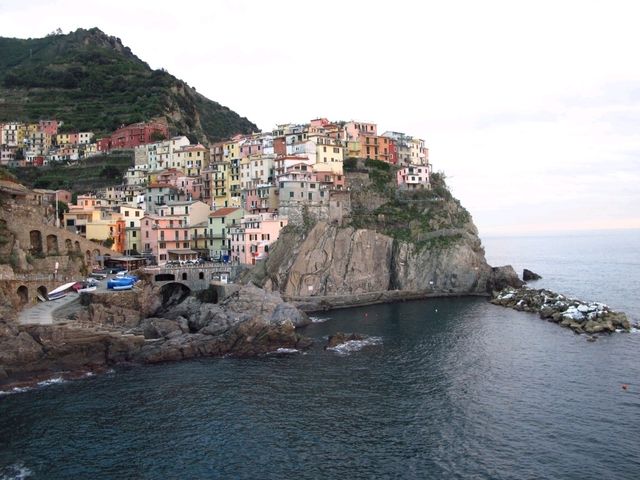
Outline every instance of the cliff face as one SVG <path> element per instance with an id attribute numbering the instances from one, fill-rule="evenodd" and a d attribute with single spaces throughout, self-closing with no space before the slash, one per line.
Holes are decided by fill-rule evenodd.
<path id="1" fill-rule="evenodd" d="M 482 245 L 470 215 L 450 193 L 442 175 L 434 174 L 431 190 L 400 192 L 395 189 L 393 171 L 387 166 L 369 162 L 368 166 L 346 176 L 351 189 L 352 210 L 343 225 L 318 221 L 308 233 L 302 227 L 290 227 L 282 233 L 266 262 L 251 273 L 250 281 L 308 305 L 310 309 L 361 304 L 430 295 L 488 294 L 491 290 L 508 285 L 519 285 L 513 269 L 494 269 L 487 264 Z M 324 302 L 320 297 L 335 297 Z"/>
<path id="2" fill-rule="evenodd" d="M 261 274 L 255 278 L 257 282 L 288 297 L 299 297 L 353 295 L 391 290 L 416 291 L 427 291 L 435 294 L 439 293 L 474 294 L 486 293 L 488 281 L 491 275 L 491 267 L 487 264 L 478 238 L 468 233 L 452 245 L 442 248 L 419 248 L 412 243 L 399 241 L 373 230 L 344 227 L 318 222 L 306 236 L 291 230 L 282 235 L 267 261 Z"/>

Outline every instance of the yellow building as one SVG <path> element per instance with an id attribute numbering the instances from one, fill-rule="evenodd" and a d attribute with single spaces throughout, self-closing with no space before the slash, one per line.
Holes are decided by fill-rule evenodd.
<path id="1" fill-rule="evenodd" d="M 344 174 L 343 173 L 344 148 L 341 141 L 327 136 L 313 137 L 316 144 L 316 161 L 312 168 L 316 172 L 331 172 L 340 175 Z"/>
<path id="2" fill-rule="evenodd" d="M 101 211 L 97 210 L 92 212 L 91 218 L 89 220 L 86 225 L 86 238 L 91 240 L 104 241 L 108 239 L 114 239 L 117 227 L 116 222 L 122 218 L 121 214 L 115 212 Z"/>
<path id="3" fill-rule="evenodd" d="M 211 165 L 210 188 L 212 203 L 217 208 L 229 206 L 231 198 L 230 191 L 230 183 L 231 163 L 227 161 L 220 162 L 217 162 Z"/>
<path id="4" fill-rule="evenodd" d="M 16 138 L 18 146 L 20 146 L 24 145 L 24 142 L 27 137 L 28 139 L 29 131 L 28 124 L 24 124 L 22 123 L 17 125 Z"/>

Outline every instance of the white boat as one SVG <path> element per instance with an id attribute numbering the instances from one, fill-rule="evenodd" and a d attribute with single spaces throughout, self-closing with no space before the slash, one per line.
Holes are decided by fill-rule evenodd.
<path id="1" fill-rule="evenodd" d="M 94 291 L 98 288 L 95 286 L 87 286 L 87 287 L 79 289 L 77 293 L 90 292 Z"/>
<path id="2" fill-rule="evenodd" d="M 130 285 L 117 285 L 112 287 L 113 290 L 130 290 L 133 288 L 133 284 L 128 284 Z"/>
<path id="3" fill-rule="evenodd" d="M 67 292 L 72 286 L 76 284 L 76 282 L 70 282 L 62 285 L 56 288 L 47 294 L 48 300 L 56 300 L 62 298 L 66 296 L 68 292 Z"/>
<path id="4" fill-rule="evenodd" d="M 74 285 L 77 283 L 75 281 L 73 282 L 66 283 L 56 288 L 48 293 L 50 299 L 52 295 L 54 296 L 60 293 L 64 292 L 69 289 Z"/>
<path id="5" fill-rule="evenodd" d="M 54 294 L 48 294 L 48 300 L 50 301 L 57 300 L 66 296 L 68 294 L 65 292 L 58 292 Z"/>

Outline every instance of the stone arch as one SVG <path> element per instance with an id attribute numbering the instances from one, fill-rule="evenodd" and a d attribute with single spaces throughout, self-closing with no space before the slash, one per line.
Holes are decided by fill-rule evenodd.
<path id="1" fill-rule="evenodd" d="M 29 299 L 28 289 L 26 286 L 22 285 L 18 287 L 17 292 L 16 292 L 20 302 L 20 305 L 24 305 L 24 304 L 28 303 Z"/>
<path id="2" fill-rule="evenodd" d="M 183 272 L 181 275 L 182 280 L 185 281 L 187 280 L 187 272 Z"/>
<path id="3" fill-rule="evenodd" d="M 176 282 L 172 282 L 162 286 L 160 290 L 160 294 L 162 299 L 162 304 L 164 308 L 179 304 L 187 298 L 191 293 L 191 291 L 189 287 L 181 283 Z"/>
<path id="4" fill-rule="evenodd" d="M 42 235 L 39 230 L 31 230 L 29 236 L 30 234 L 30 243 L 31 247 L 30 249 L 33 254 L 43 254 Z"/>
<path id="5" fill-rule="evenodd" d="M 156 274 L 155 276 L 155 280 L 156 282 L 165 281 L 175 281 L 175 275 L 167 273 L 163 273 L 161 274 Z"/>
<path id="6" fill-rule="evenodd" d="M 44 298 L 46 301 L 48 298 L 48 292 L 46 287 L 42 285 L 37 288 L 37 293 L 38 293 L 40 297 Z"/>
<path id="7" fill-rule="evenodd" d="M 79 252 L 81 250 L 80 243 L 80 242 L 76 240 L 74 243 L 74 246 L 75 250 Z"/>
<path id="8" fill-rule="evenodd" d="M 202 280 L 204 279 L 204 273 L 205 272 L 201 271 L 199 273 L 199 279 Z"/>
<path id="9" fill-rule="evenodd" d="M 67 253 L 71 253 L 73 250 L 73 245 L 72 240 L 67 238 L 66 240 L 65 238 L 65 248 L 67 252 Z"/>
<path id="10" fill-rule="evenodd" d="M 46 238 L 47 248 L 47 253 L 50 254 L 58 255 L 59 253 L 57 236 L 53 234 L 49 234 Z"/>

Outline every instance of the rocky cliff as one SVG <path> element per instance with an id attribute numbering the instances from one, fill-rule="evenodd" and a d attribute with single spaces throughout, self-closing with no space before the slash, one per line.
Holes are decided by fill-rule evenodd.
<path id="1" fill-rule="evenodd" d="M 434 295 L 488 294 L 494 289 L 509 285 L 522 285 L 511 267 L 493 268 L 487 264 L 481 242 L 470 215 L 450 193 L 442 175 L 434 174 L 432 189 L 415 192 L 404 192 L 394 189 L 392 171 L 371 161 L 367 168 L 347 175 L 351 190 L 352 211 L 343 224 L 318 222 L 309 229 L 302 226 L 288 228 L 284 230 L 265 263 L 254 270 L 246 280 L 279 292 L 288 299 L 304 302 L 306 308 L 342 306 Z"/>
<path id="2" fill-rule="evenodd" d="M 399 241 L 387 235 L 368 229 L 356 229 L 350 226 L 341 226 L 318 222 L 307 235 L 292 230 L 283 234 L 265 265 L 261 278 L 255 278 L 268 289 L 276 290 L 287 297 L 353 295 L 390 290 L 417 291 L 428 291 L 432 293 L 465 294 L 482 294 L 487 292 L 487 285 L 492 273 L 491 267 L 487 264 L 478 238 L 468 233 L 454 243 L 444 248 L 420 248 L 409 242 Z"/>

